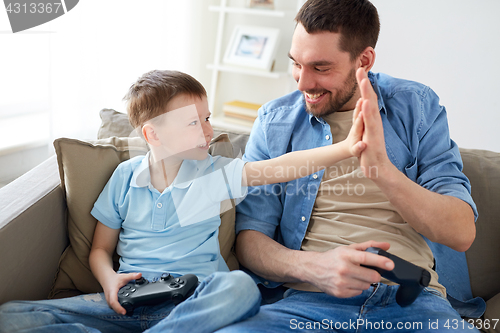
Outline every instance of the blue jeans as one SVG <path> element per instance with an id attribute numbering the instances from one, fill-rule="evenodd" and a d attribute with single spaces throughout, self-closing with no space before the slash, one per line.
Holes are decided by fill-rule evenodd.
<path id="1" fill-rule="evenodd" d="M 284 298 L 272 304 L 262 306 L 260 312 L 255 316 L 245 321 L 228 326 L 218 331 L 222 333 L 241 332 L 359 332 L 437 332 L 462 331 L 479 332 L 470 324 L 461 318 L 444 297 L 436 290 L 426 287 L 414 303 L 406 307 L 400 307 L 395 301 L 396 292 L 399 286 L 388 286 L 384 284 L 378 284 L 371 287 L 358 296 L 350 298 L 338 298 L 322 293 L 307 292 L 290 289 L 285 292 Z"/>
<path id="2" fill-rule="evenodd" d="M 256 314 L 259 310 L 261 299 L 260 292 L 251 278 L 240 270 L 231 272 L 217 272 L 204 279 L 196 289 L 193 295 L 175 307 L 170 301 L 154 306 L 144 306 L 136 308 L 131 316 L 119 315 L 108 306 L 103 294 L 92 294 L 63 299 L 36 301 L 15 301 L 7 303 L 0 307 L 0 332 L 45 332 L 49 333 L 66 332 L 159 332 L 212 332 L 229 324 L 246 319 Z"/>

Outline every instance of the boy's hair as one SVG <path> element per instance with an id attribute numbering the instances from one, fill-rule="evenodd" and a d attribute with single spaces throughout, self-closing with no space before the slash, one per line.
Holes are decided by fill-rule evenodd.
<path id="1" fill-rule="evenodd" d="M 370 46 L 374 48 L 377 42 L 380 29 L 380 24 L 377 10 L 374 5 L 367 0 L 308 0 L 299 11 L 295 18 L 295 21 L 302 24 L 307 32 L 311 34 L 316 32 L 327 31 L 341 34 L 340 39 L 340 49 L 345 52 L 349 52 L 351 61 L 353 61 L 366 47 Z"/>
<path id="2" fill-rule="evenodd" d="M 123 100 L 127 101 L 127 111 L 130 123 L 135 128 L 140 128 L 148 121 L 165 113 L 168 104 L 173 98 L 182 94 L 186 94 L 197 97 L 202 98 L 207 96 L 206 90 L 201 83 L 188 74 L 177 71 L 163 70 L 153 70 L 141 76 L 129 89 Z"/>

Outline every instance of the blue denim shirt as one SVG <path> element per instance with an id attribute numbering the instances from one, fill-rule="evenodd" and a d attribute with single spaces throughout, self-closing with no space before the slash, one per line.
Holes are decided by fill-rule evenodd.
<path id="1" fill-rule="evenodd" d="M 450 139 L 445 107 L 439 105 L 439 98 L 430 88 L 419 83 L 394 78 L 384 74 L 376 74 L 369 72 L 369 78 L 378 97 L 378 103 L 383 124 L 387 155 L 392 163 L 411 180 L 434 192 L 459 198 L 471 206 L 477 219 L 477 210 L 470 194 L 470 183 L 462 171 L 463 165 L 458 146 Z M 250 188 L 247 198 L 237 206 L 236 231 L 255 230 L 263 233 L 289 248 L 299 250 L 305 235 L 324 170 L 316 173 L 290 182 Z M 263 105 L 255 122 L 243 158 L 247 161 L 257 161 L 276 157 L 289 152 L 333 144 L 330 127 L 326 121 L 306 113 L 303 95 L 299 90 Z M 427 241 L 434 253 L 439 280 L 458 303 L 454 304 L 461 314 L 471 316 L 481 315 L 485 307 L 483 299 L 472 299 L 468 272 L 464 253 L 457 252 L 443 245 Z M 253 275 L 257 281 L 271 288 L 280 285 Z M 458 275 L 456 262 L 460 263 Z"/>

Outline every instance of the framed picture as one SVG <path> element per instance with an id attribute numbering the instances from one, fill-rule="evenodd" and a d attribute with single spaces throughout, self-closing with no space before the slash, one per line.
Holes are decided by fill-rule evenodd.
<path id="1" fill-rule="evenodd" d="M 274 0 L 249 0 L 249 7 L 252 8 L 273 9 L 274 9 Z"/>
<path id="2" fill-rule="evenodd" d="M 225 53 L 223 61 L 227 64 L 249 67 L 270 71 L 272 67 L 278 44 L 280 34 L 279 29 L 265 27 L 243 26 L 237 25 L 233 32 L 228 46 Z"/>

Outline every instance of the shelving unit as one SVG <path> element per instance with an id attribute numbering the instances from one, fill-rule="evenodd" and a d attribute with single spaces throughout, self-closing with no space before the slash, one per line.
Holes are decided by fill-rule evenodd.
<path id="1" fill-rule="evenodd" d="M 230 23 L 227 28 L 226 19 L 227 14 L 236 14 L 254 16 L 265 18 L 277 18 L 272 25 L 281 29 L 286 23 L 285 18 L 289 17 L 291 22 L 297 10 L 279 10 L 257 9 L 240 6 L 228 6 L 228 0 L 221 0 L 219 6 L 209 6 L 209 11 L 219 13 L 217 30 L 215 42 L 215 51 L 213 63 L 207 64 L 207 68 L 212 70 L 211 82 L 209 94 L 209 106 L 212 111 L 212 123 L 214 126 L 241 131 L 250 131 L 251 127 L 243 122 L 240 125 L 233 121 L 229 122 L 225 120 L 221 110 L 216 109 L 217 103 L 220 88 L 219 86 L 221 73 L 226 73 L 268 79 L 264 84 L 278 84 L 278 79 L 291 78 L 291 68 L 289 64 L 286 70 L 282 69 L 277 71 L 267 71 L 243 67 L 228 65 L 222 63 L 222 56 L 227 45 L 223 45 L 224 36 L 234 28 Z M 303 0 L 297 0 L 297 9 L 305 1 Z M 260 85 L 258 87 L 254 87 L 255 91 L 266 88 Z M 291 86 L 286 89 L 290 91 L 296 88 Z M 282 96 L 278 95 L 273 97 L 275 98 Z M 291 35 L 286 37 L 291 39 Z M 256 101 L 247 101 L 251 103 Z"/>

